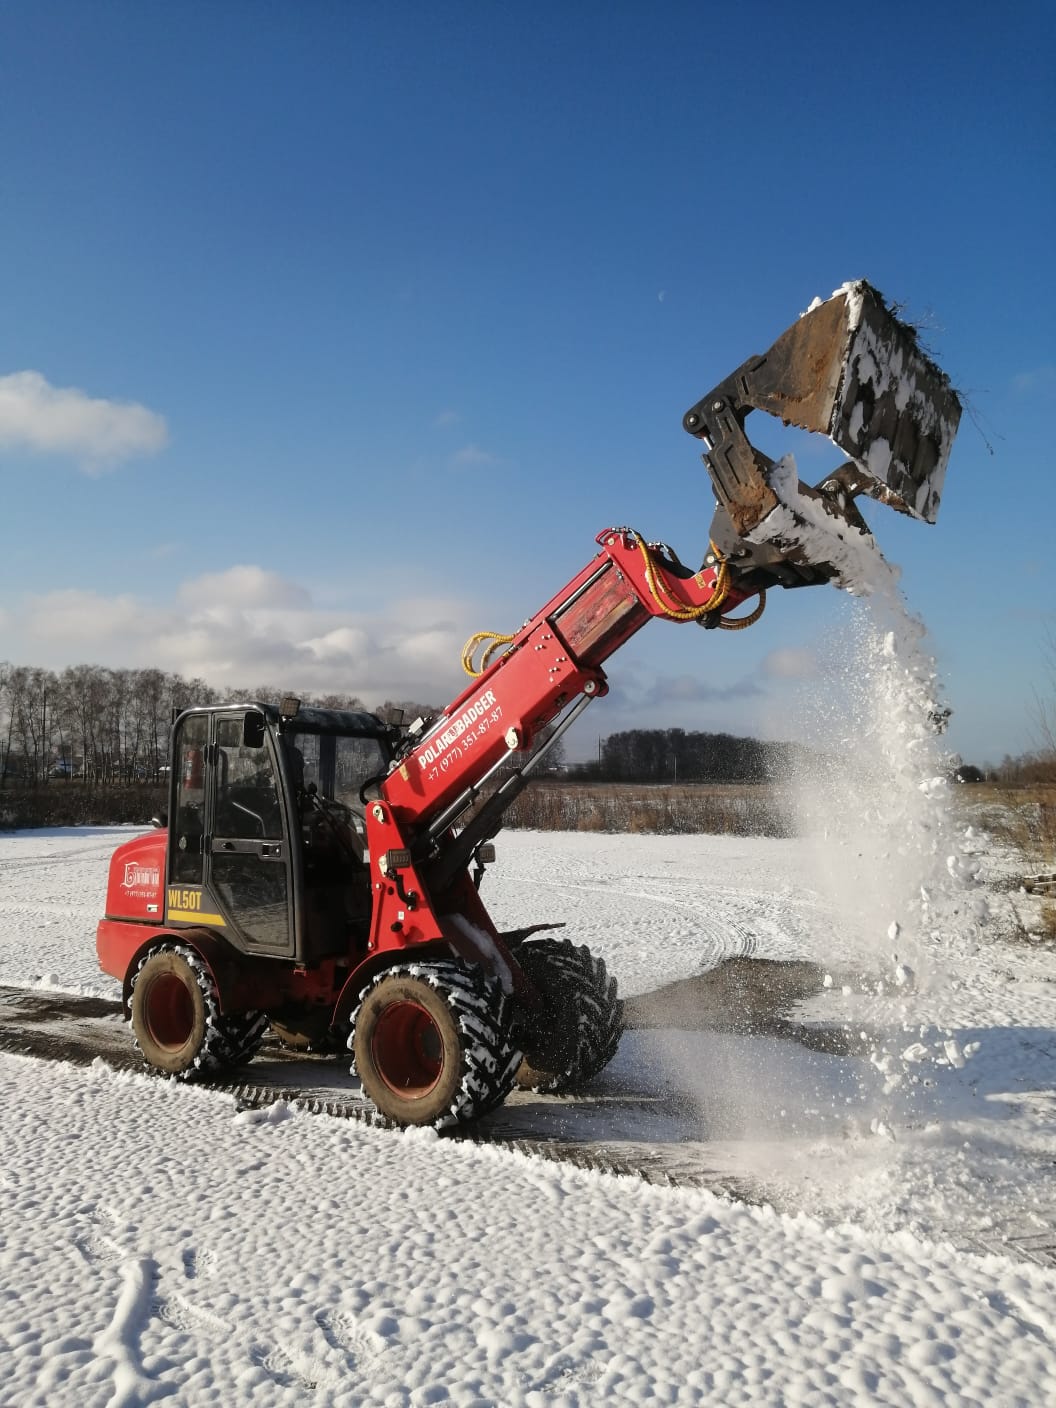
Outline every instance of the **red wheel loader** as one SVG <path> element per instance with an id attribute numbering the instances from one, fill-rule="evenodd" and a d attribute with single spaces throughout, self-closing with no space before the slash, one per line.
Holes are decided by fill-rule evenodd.
<path id="1" fill-rule="evenodd" d="M 934 521 L 961 406 L 947 379 L 869 285 L 856 282 L 811 308 L 762 355 L 751 358 L 686 413 L 683 426 L 705 444 L 704 458 L 718 502 L 700 569 L 684 566 L 670 549 L 624 527 L 602 531 L 595 556 L 514 634 L 473 637 L 463 659 L 472 682 L 438 717 L 397 730 L 372 715 L 301 707 L 297 699 L 189 709 L 173 721 L 169 804 L 165 826 L 121 845 L 110 864 L 106 914 L 97 928 L 101 968 L 123 982 L 125 1009 L 146 1064 L 177 1079 L 207 1078 L 249 1060 L 270 1024 L 287 1042 L 317 1049 L 350 1047 L 363 1090 L 383 1116 L 396 1124 L 444 1127 L 475 1119 L 501 1102 L 516 1084 L 555 1093 L 579 1089 L 611 1060 L 621 1036 L 621 1003 L 603 962 L 584 947 L 547 937 L 502 938 L 489 917 L 479 887 L 505 812 L 562 732 L 607 688 L 604 664 L 637 631 L 654 619 L 737 629 L 758 617 L 770 586 L 793 588 L 847 577 L 847 563 L 873 541 L 854 501 L 862 493 L 923 520 Z M 800 484 L 786 461 L 772 462 L 749 442 L 744 425 L 752 409 L 831 438 L 849 460 L 817 487 Z"/>

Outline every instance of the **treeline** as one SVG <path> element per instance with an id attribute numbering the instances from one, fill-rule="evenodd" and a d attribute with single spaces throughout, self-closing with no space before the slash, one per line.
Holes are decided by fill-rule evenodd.
<path id="1" fill-rule="evenodd" d="M 569 768 L 569 776 L 580 780 L 644 784 L 721 783 L 766 783 L 790 778 L 797 765 L 810 754 L 799 744 L 767 741 L 723 733 L 699 732 L 675 728 L 663 730 L 632 730 L 613 734 L 601 742 L 598 759 Z"/>
<path id="2" fill-rule="evenodd" d="M 277 701 L 289 691 L 271 687 L 214 689 L 199 678 L 190 679 L 156 669 L 112 669 L 96 665 L 78 665 L 58 672 L 0 662 L 0 786 L 32 787 L 55 782 L 81 782 L 92 785 L 158 784 L 166 772 L 171 723 L 176 712 L 194 705 L 253 700 Z M 313 696 L 303 692 L 302 702 L 328 708 L 362 709 L 366 707 L 357 696 L 334 694 Z M 409 701 L 387 702 L 371 711 L 393 719 L 405 712 L 408 722 L 424 708 Z"/>
<path id="3" fill-rule="evenodd" d="M 1006 756 L 998 766 L 986 768 L 987 779 L 1008 786 L 1027 786 L 1041 784 L 1056 784 L 1056 749 L 1046 748 L 1014 757 Z"/>
<path id="4" fill-rule="evenodd" d="M 254 700 L 277 701 L 291 691 L 270 686 L 214 688 L 202 680 L 156 669 L 114 669 L 97 665 L 77 665 L 58 672 L 0 662 L 0 787 L 33 787 L 56 782 L 80 782 L 91 785 L 157 784 L 165 779 L 172 718 L 188 706 Z M 562 771 L 570 781 L 635 783 L 764 782 L 786 779 L 805 750 L 793 744 L 770 742 L 727 734 L 670 730 L 629 730 L 611 735 L 601 743 L 598 759 L 562 769 L 563 747 L 560 743 L 549 753 L 548 772 Z M 369 709 L 394 722 L 438 714 L 439 709 L 415 701 L 386 701 Z M 299 693 L 304 703 L 338 710 L 368 708 L 357 695 Z"/>

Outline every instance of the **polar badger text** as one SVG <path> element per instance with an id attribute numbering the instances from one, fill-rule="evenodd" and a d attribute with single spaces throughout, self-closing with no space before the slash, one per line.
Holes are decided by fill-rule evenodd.
<path id="1" fill-rule="evenodd" d="M 432 737 L 418 754 L 420 765 L 423 769 L 430 766 L 478 720 L 486 714 L 496 703 L 493 690 L 487 690 L 441 732 Z"/>

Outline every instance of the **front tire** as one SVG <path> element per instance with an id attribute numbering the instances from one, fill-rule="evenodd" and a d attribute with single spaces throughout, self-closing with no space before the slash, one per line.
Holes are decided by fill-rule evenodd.
<path id="1" fill-rule="evenodd" d="M 202 958 L 189 945 L 166 943 L 151 950 L 140 963 L 133 979 L 130 1001 L 131 1021 L 136 1044 L 149 1066 L 183 1081 L 202 1079 L 250 1060 L 260 1045 L 267 1027 L 266 1017 L 256 1012 L 222 1014 L 215 982 Z"/>
<path id="2" fill-rule="evenodd" d="M 477 967 L 454 960 L 425 964 L 402 965 L 379 974 L 360 996 L 360 1004 L 353 1016 L 353 1073 L 359 1076 L 364 1091 L 381 1114 L 397 1124 L 446 1128 L 473 1120 L 503 1101 L 511 1088 L 522 1056 L 511 1040 L 510 1002 L 497 979 Z"/>
<path id="3" fill-rule="evenodd" d="M 617 981 L 608 975 L 604 962 L 590 953 L 589 949 L 564 940 L 542 939 L 517 946 L 515 959 L 538 994 L 540 1006 L 527 1013 L 518 1037 L 525 1056 L 515 1078 L 519 1088 L 554 1094 L 569 1093 L 583 1086 L 604 1068 L 615 1055 L 623 1030 L 623 1006 L 617 995 Z"/>

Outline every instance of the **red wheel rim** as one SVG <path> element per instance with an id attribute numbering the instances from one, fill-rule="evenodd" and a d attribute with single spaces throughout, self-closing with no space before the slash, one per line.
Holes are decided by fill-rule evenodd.
<path id="1" fill-rule="evenodd" d="M 184 983 L 176 975 L 166 974 L 154 979 L 150 986 L 145 1005 L 145 1017 L 150 1036 L 159 1047 L 176 1051 L 183 1046 L 191 1035 L 194 1026 L 195 1014 L 191 995 Z"/>
<path id="2" fill-rule="evenodd" d="M 419 1098 L 435 1088 L 443 1069 L 443 1042 L 438 1026 L 426 1009 L 416 1002 L 405 1000 L 392 1003 L 380 1014 L 371 1039 L 371 1057 L 376 1072 L 385 1085 L 394 1093 L 405 1098 Z"/>

